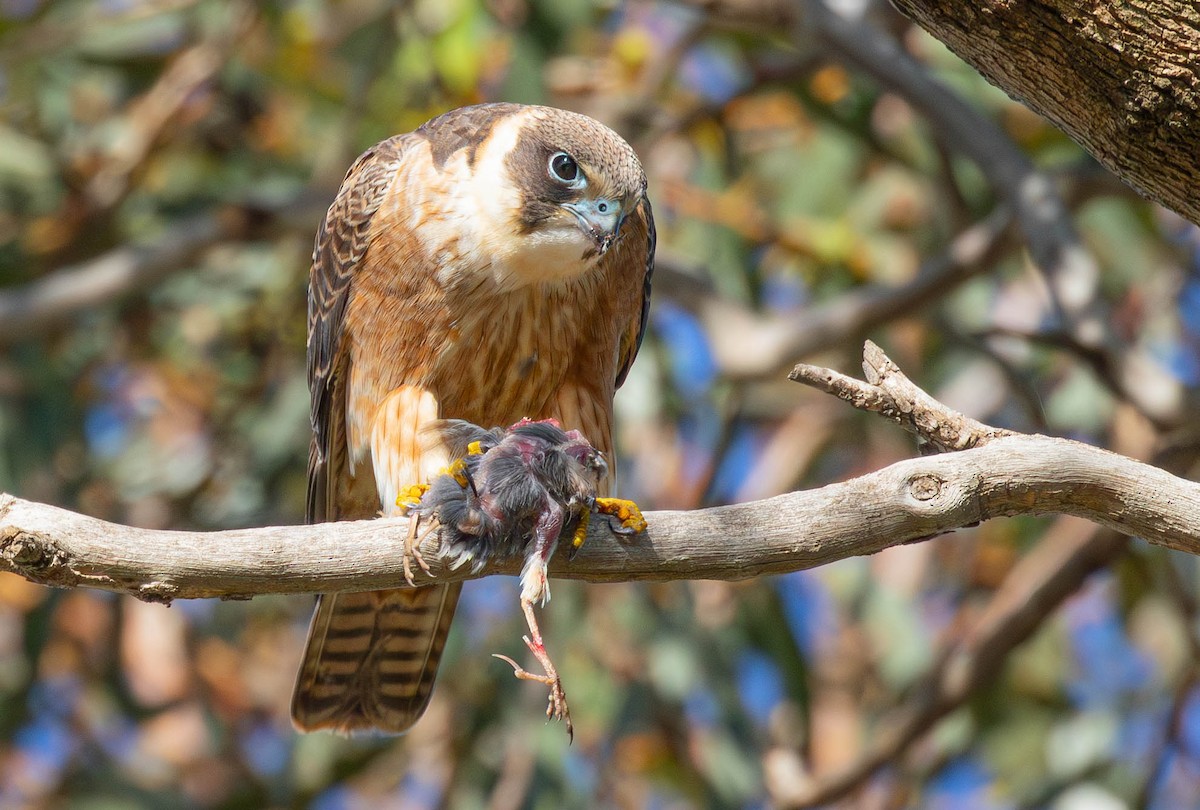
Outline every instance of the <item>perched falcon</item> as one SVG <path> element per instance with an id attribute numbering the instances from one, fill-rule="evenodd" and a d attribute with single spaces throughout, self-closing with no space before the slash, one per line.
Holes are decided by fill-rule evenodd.
<path id="1" fill-rule="evenodd" d="M 309 461 L 308 520 L 315 522 L 401 514 L 396 498 L 405 485 L 430 481 L 453 460 L 449 447 L 422 428 L 439 419 L 459 419 L 482 425 L 510 425 L 523 418 L 556 420 L 566 429 L 577 429 L 602 453 L 612 456 L 612 397 L 634 361 L 646 324 L 656 234 L 644 174 L 633 149 L 613 131 L 583 115 L 546 107 L 488 104 L 454 110 L 367 150 L 351 167 L 317 234 L 309 291 L 308 367 L 314 437 Z M 293 721 L 302 729 L 406 731 L 426 707 L 461 586 L 452 583 L 409 589 L 320 595 L 293 699 Z"/>

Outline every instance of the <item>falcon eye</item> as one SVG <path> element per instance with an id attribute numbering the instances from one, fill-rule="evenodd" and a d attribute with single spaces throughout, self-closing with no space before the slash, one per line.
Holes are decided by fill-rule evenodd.
<path id="1" fill-rule="evenodd" d="M 564 184 L 575 185 L 581 178 L 581 173 L 577 164 L 571 156 L 564 152 L 556 152 L 551 157 L 549 163 L 549 172 L 552 178 Z"/>

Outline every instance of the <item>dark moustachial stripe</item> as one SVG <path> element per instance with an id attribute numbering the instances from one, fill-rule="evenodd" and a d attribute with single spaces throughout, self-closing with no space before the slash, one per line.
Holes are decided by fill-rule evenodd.
<path id="1" fill-rule="evenodd" d="M 553 216 L 562 212 L 561 204 L 579 200 L 583 194 L 578 190 L 572 189 L 555 182 L 550 178 L 547 167 L 550 158 L 556 151 L 566 151 L 571 154 L 570 145 L 549 143 L 532 132 L 522 133 L 515 147 L 506 158 L 506 166 L 512 178 L 516 179 L 522 195 L 521 207 L 517 220 L 521 234 L 528 234 Z"/>

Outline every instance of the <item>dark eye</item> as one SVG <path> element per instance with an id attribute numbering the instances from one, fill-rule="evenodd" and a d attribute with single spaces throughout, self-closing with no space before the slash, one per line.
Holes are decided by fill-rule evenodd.
<path id="1" fill-rule="evenodd" d="M 561 182 L 569 184 L 575 182 L 580 174 L 578 166 L 574 159 L 564 152 L 558 152 L 551 156 L 549 164 L 549 171 L 552 177 Z"/>

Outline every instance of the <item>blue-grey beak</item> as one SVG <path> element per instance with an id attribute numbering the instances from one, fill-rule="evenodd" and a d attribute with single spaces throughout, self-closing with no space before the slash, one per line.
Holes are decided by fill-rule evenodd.
<path id="1" fill-rule="evenodd" d="M 594 242 L 600 255 L 604 254 L 615 241 L 624 218 L 622 206 L 615 200 L 603 198 L 581 200 L 575 203 L 564 203 L 563 207 L 573 214 L 581 228 Z"/>

